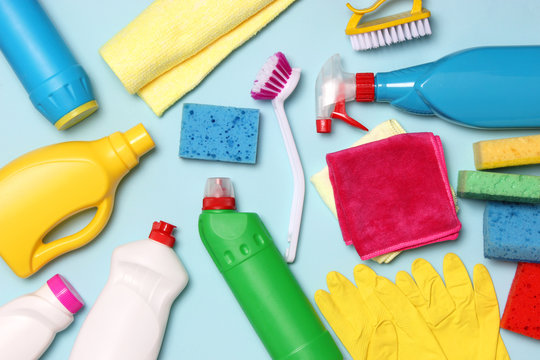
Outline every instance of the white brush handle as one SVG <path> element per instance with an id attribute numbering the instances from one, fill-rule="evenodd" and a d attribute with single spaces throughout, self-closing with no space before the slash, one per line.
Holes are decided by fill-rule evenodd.
<path id="1" fill-rule="evenodd" d="M 287 152 L 293 175 L 294 186 L 293 199 L 291 209 L 289 225 L 288 238 L 289 246 L 285 254 L 286 261 L 290 263 L 294 262 L 296 255 L 304 201 L 305 191 L 305 183 L 304 174 L 300 158 L 284 108 L 282 99 L 276 98 L 272 102 L 280 128 Z"/>

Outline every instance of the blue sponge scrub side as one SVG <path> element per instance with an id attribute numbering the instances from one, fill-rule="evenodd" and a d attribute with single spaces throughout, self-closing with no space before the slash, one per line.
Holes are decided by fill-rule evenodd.
<path id="1" fill-rule="evenodd" d="M 259 122 L 259 110 L 253 109 L 195 104 L 184 104 L 182 115 L 182 124 L 179 157 L 185 158 L 254 164 L 256 162 Z"/>
<path id="2" fill-rule="evenodd" d="M 488 202 L 485 209 L 484 216 L 484 256 L 488 258 L 511 261 L 532 262 L 540 262 L 540 204 L 534 204 L 515 203 L 501 202 Z"/>

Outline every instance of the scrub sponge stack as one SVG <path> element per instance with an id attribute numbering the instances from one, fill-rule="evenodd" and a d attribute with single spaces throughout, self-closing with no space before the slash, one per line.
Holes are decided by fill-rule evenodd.
<path id="1" fill-rule="evenodd" d="M 540 218 L 537 214 L 540 209 L 540 197 L 540 176 L 534 176 L 478 171 L 460 171 L 458 179 L 458 196 L 468 198 L 496 201 L 487 204 L 484 216 L 484 255 L 488 258 L 511 261 L 540 262 Z M 491 169 L 506 166 L 533 164 L 540 162 L 540 135 L 476 142 L 473 146 L 476 169 Z"/>
<path id="2" fill-rule="evenodd" d="M 540 263 L 540 236 L 540 177 L 477 171 L 460 171 L 458 182 L 458 196 L 486 200 L 499 200 L 487 203 L 484 215 L 484 255 L 488 258 L 519 262 L 501 322 L 501 327 L 540 340 Z M 479 170 L 540 163 L 540 135 L 477 142 L 473 145 L 475 166 Z"/>

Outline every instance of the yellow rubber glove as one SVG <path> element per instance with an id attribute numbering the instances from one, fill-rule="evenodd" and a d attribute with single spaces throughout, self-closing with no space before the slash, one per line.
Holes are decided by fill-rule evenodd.
<path id="1" fill-rule="evenodd" d="M 446 358 L 434 336 L 416 309 L 400 291 L 397 286 L 384 277 L 377 276 L 375 272 L 365 265 L 357 265 L 354 270 L 354 275 L 357 286 L 356 288 L 350 281 L 338 272 L 330 272 L 327 277 L 327 281 L 329 292 L 318 290 L 315 295 L 315 300 L 319 308 L 352 357 L 357 360 L 392 359 L 427 359 L 440 360 Z"/>
<path id="2" fill-rule="evenodd" d="M 500 317 L 498 303 L 494 287 L 490 276 L 484 265 L 478 263 L 474 268 L 473 280 L 474 288 L 471 283 L 467 270 L 457 255 L 450 253 L 445 256 L 443 263 L 443 269 L 446 286 L 439 275 L 431 265 L 423 259 L 417 259 L 412 266 L 413 280 L 409 274 L 403 271 L 399 272 L 396 276 L 396 284 L 422 315 L 439 342 L 449 360 L 460 360 L 467 359 L 471 360 L 510 359 L 499 333 Z"/>

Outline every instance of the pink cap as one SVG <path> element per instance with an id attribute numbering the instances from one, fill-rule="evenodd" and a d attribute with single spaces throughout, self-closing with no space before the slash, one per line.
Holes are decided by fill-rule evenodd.
<path id="1" fill-rule="evenodd" d="M 57 273 L 56 275 L 51 278 L 47 281 L 47 284 L 55 296 L 65 308 L 73 314 L 77 313 L 83 306 L 84 302 L 78 293 L 66 279 Z"/>

